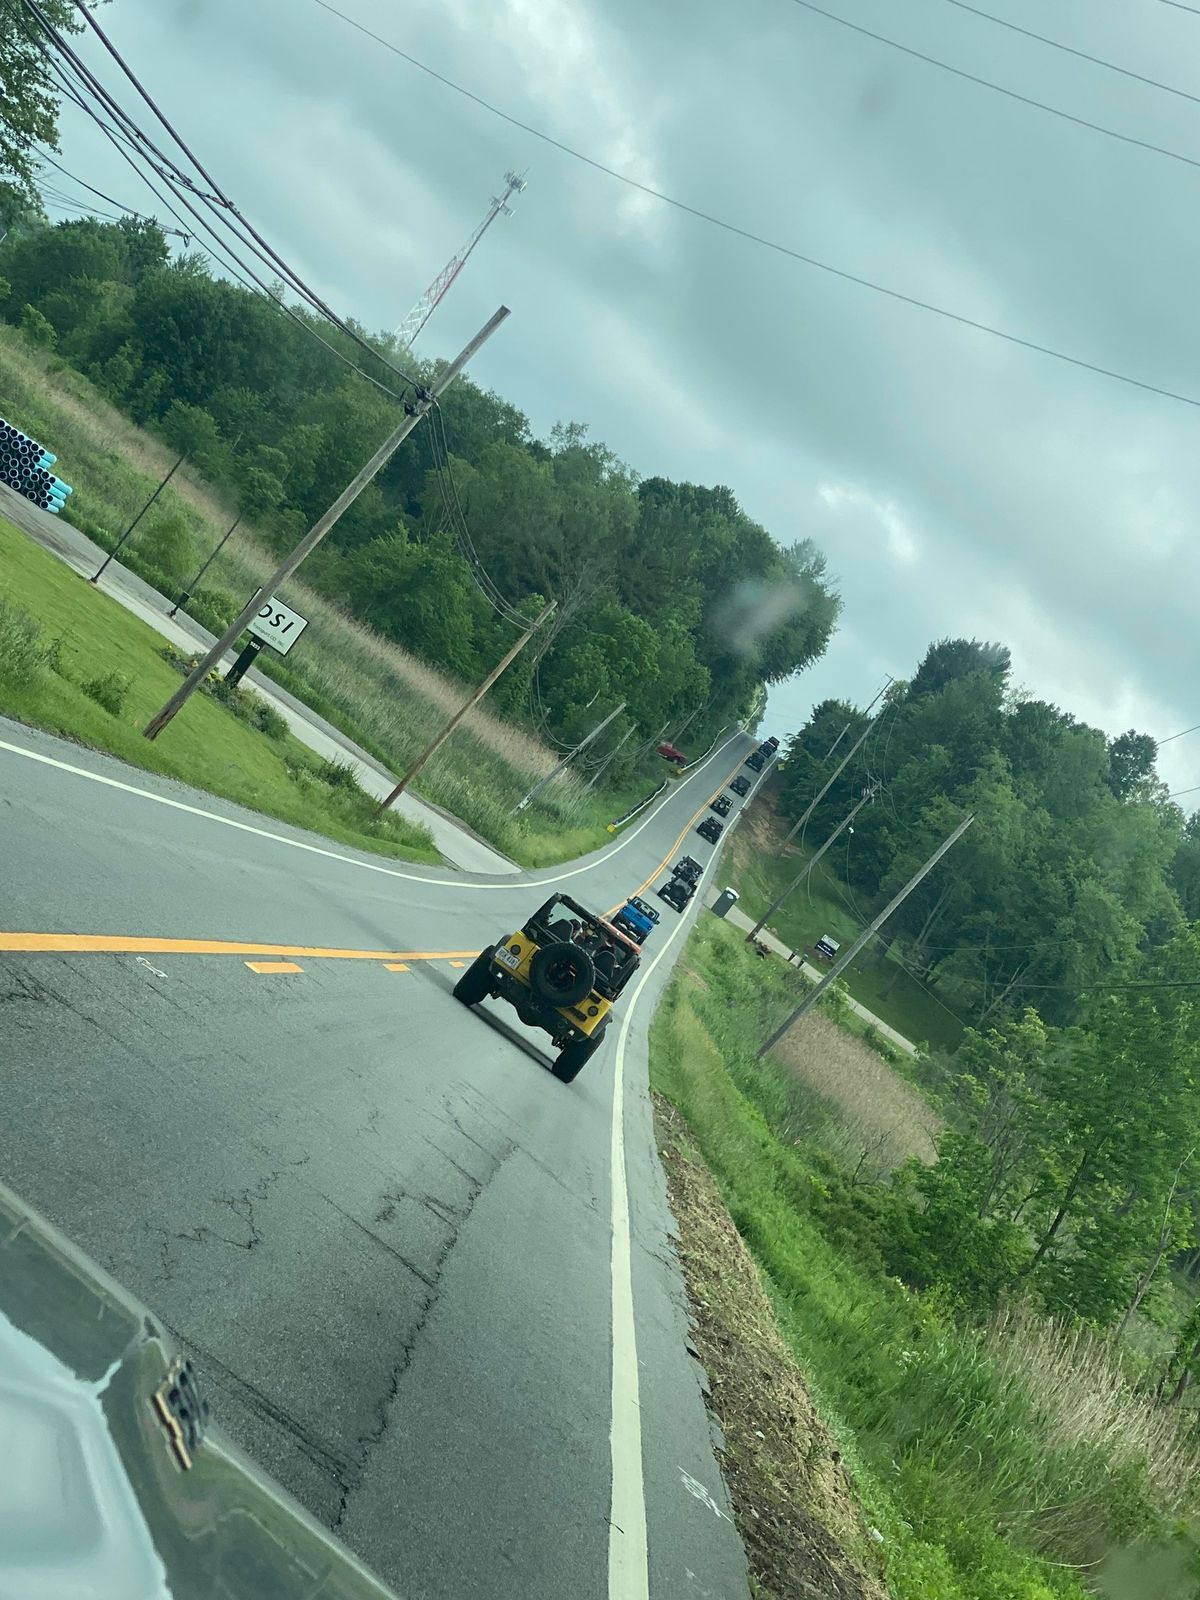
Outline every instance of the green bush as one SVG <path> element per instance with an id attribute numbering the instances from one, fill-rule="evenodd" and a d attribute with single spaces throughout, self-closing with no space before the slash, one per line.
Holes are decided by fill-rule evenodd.
<path id="1" fill-rule="evenodd" d="M 131 679 L 114 670 L 81 683 L 81 688 L 86 695 L 115 717 L 121 714 L 132 683 Z"/>
<path id="2" fill-rule="evenodd" d="M 354 766 L 335 757 L 325 760 L 314 769 L 319 780 L 332 788 L 369 800 L 370 798 L 360 784 Z"/>
<path id="3" fill-rule="evenodd" d="M 57 656 L 59 642 L 49 647 L 44 641 L 40 625 L 30 613 L 0 593 L 0 679 L 12 688 L 27 688 L 36 682 L 49 662 L 52 650 Z"/>
<path id="4" fill-rule="evenodd" d="M 187 520 L 182 513 L 173 511 L 161 513 L 144 533 L 134 535 L 131 545 L 135 547 L 139 564 L 153 569 L 167 579 L 167 588 L 179 589 L 191 575 L 195 566 L 195 547 Z"/>
<path id="5" fill-rule="evenodd" d="M 191 596 L 186 607 L 188 614 L 215 636 L 220 636 L 235 618 L 241 609 L 239 602 L 224 590 L 214 589 L 201 589 Z"/>
<path id="6" fill-rule="evenodd" d="M 57 333 L 53 325 L 37 308 L 30 304 L 26 304 L 21 315 L 20 326 L 23 333 L 33 342 L 46 347 L 52 347 L 57 342 Z"/>

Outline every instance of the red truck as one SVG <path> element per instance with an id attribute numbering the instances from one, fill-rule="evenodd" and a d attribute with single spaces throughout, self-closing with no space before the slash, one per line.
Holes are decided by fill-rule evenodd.
<path id="1" fill-rule="evenodd" d="M 687 757 L 669 742 L 665 742 L 657 747 L 657 752 L 666 759 L 680 767 L 687 765 Z"/>

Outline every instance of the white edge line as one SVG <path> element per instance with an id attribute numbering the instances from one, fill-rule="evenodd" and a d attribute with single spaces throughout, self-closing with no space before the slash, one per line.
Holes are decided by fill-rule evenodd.
<path id="1" fill-rule="evenodd" d="M 430 877 L 347 855 L 337 851 L 296 839 L 159 794 L 0 739 L 0 749 L 55 769 L 251 835 L 365 870 L 419 884 L 475 892 L 541 887 L 559 883 L 599 866 L 629 844 L 656 816 L 659 809 L 705 769 L 699 768 L 672 791 L 658 807 L 654 807 L 639 826 L 627 834 L 606 853 L 584 865 L 548 877 L 528 879 L 506 876 L 498 882 L 464 881 L 456 878 Z M 739 735 L 736 731 L 708 760 L 714 760 Z"/>
<path id="2" fill-rule="evenodd" d="M 642 1448 L 639 1371 L 632 1275 L 632 1247 L 624 1131 L 624 1075 L 626 1048 L 635 1010 L 646 985 L 690 920 L 683 915 L 637 984 L 622 1022 L 616 1045 L 611 1133 L 611 1187 L 612 1367 L 610 1435 L 611 1493 L 609 1520 L 608 1600 L 649 1600 L 648 1547 Z M 696 905 L 704 882 L 719 855 L 717 850 L 705 865 L 696 886 Z M 739 808 L 734 822 L 740 820 L 745 804 Z"/>

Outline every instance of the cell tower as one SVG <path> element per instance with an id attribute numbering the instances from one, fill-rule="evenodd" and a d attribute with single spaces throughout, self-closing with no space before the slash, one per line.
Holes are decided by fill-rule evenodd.
<path id="1" fill-rule="evenodd" d="M 493 198 L 488 212 L 464 245 L 438 274 L 393 334 L 402 350 L 410 348 L 449 289 L 486 232 L 499 215 L 512 216 L 512 209 L 507 202 L 512 195 L 523 192 L 527 185 L 524 176 L 508 170 L 505 174 L 506 186 L 503 195 Z"/>

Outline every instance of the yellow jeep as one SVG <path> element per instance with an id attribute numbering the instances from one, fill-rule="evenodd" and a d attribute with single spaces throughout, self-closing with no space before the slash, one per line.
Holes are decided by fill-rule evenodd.
<path id="1" fill-rule="evenodd" d="M 640 952 L 636 943 L 618 928 L 565 895 L 554 895 L 537 910 L 520 929 L 483 950 L 461 976 L 454 989 L 455 998 L 470 1006 L 492 996 L 511 1002 L 522 1022 L 550 1033 L 558 1054 L 551 1071 L 561 1082 L 572 1082 L 603 1041 L 613 1004 L 639 967 Z"/>

